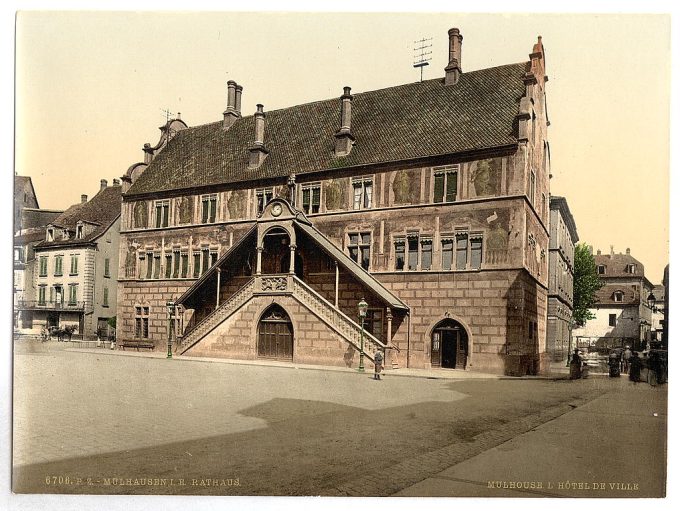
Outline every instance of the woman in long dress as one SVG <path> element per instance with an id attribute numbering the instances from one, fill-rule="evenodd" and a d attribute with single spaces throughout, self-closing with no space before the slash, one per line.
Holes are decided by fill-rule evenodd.
<path id="1" fill-rule="evenodd" d="M 570 379 L 581 379 L 582 358 L 580 357 L 578 349 L 575 349 L 570 362 Z"/>
<path id="2" fill-rule="evenodd" d="M 630 381 L 636 382 L 640 382 L 640 376 L 642 365 L 642 361 L 639 356 L 637 352 L 633 352 L 630 361 L 629 377 Z"/>

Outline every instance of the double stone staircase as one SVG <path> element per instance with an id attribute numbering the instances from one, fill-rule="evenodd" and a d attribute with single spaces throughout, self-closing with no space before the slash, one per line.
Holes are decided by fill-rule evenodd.
<path id="1" fill-rule="evenodd" d="M 294 275 L 259 275 L 252 278 L 233 295 L 182 337 L 175 351 L 181 355 L 203 339 L 218 326 L 247 304 L 253 298 L 263 295 L 289 295 L 310 311 L 320 320 L 358 350 L 361 350 L 361 326 L 354 321 L 323 297 Z M 373 353 L 379 350 L 383 351 L 389 347 L 364 329 L 363 336 L 365 356 L 373 362 Z"/>

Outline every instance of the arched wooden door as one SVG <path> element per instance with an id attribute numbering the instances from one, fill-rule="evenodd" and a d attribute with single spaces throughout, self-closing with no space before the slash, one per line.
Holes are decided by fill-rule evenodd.
<path id="1" fill-rule="evenodd" d="M 265 311 L 260 320 L 258 326 L 258 357 L 279 360 L 292 360 L 293 356 L 293 328 L 290 319 L 284 310 L 279 305 L 273 305 Z"/>
<path id="2" fill-rule="evenodd" d="M 465 328 L 459 323 L 454 320 L 448 319 L 437 324 L 432 333 L 431 346 L 431 366 L 434 367 L 465 369 L 467 364 L 468 348 L 468 337 Z"/>

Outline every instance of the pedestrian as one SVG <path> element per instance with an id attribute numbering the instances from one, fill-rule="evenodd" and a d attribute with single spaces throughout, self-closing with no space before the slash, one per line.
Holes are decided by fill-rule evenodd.
<path id="1" fill-rule="evenodd" d="M 383 368 L 383 355 L 381 351 L 377 350 L 374 355 L 374 380 L 381 380 L 380 374 Z"/>
<path id="2" fill-rule="evenodd" d="M 570 362 L 570 379 L 581 379 L 582 360 L 578 349 L 575 349 Z"/>
<path id="3" fill-rule="evenodd" d="M 630 365 L 630 361 L 632 357 L 632 352 L 630 348 L 630 346 L 626 346 L 623 355 L 622 360 L 623 358 L 623 369 L 624 373 L 628 374 L 629 369 Z"/>
<path id="4" fill-rule="evenodd" d="M 620 362 L 618 354 L 616 350 L 612 350 L 609 355 L 609 377 L 620 377 Z"/>
<path id="5" fill-rule="evenodd" d="M 639 356 L 637 352 L 632 352 L 632 355 L 630 359 L 629 366 L 629 377 L 630 381 L 632 381 L 636 383 L 640 381 L 640 376 L 642 365 L 642 361 Z"/>

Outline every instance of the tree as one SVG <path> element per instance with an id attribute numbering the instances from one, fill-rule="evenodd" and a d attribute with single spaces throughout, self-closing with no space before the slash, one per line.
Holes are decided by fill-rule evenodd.
<path id="1" fill-rule="evenodd" d="M 587 320 L 595 318 L 589 310 L 595 302 L 595 293 L 605 284 L 598 275 L 594 259 L 590 249 L 587 245 L 582 243 L 575 246 L 574 257 L 574 281 L 573 285 L 574 295 L 574 304 L 573 319 L 578 326 L 584 325 Z"/>

